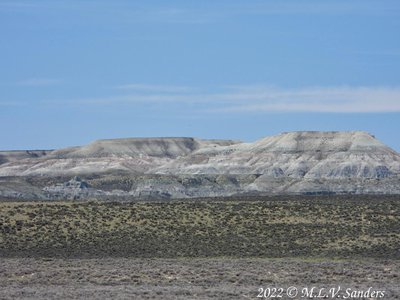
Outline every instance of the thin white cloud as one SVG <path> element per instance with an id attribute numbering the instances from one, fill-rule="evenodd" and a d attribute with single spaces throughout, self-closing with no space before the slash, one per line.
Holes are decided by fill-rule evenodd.
<path id="1" fill-rule="evenodd" d="M 38 7 L 37 3 L 33 3 L 31 2 L 29 3 L 25 1 L 7 1 L 3 2 L 0 2 L 0 8 L 34 8 Z"/>
<path id="2" fill-rule="evenodd" d="M 241 103 L 237 103 L 216 109 L 215 111 L 222 112 L 320 112 L 343 113 L 362 113 L 385 112 L 400 112 L 400 88 L 395 87 L 316 87 L 293 89 L 264 88 L 251 86 L 238 88 L 235 93 L 226 96 L 236 99 L 246 99 Z"/>
<path id="3" fill-rule="evenodd" d="M 131 83 L 133 84 L 128 84 L 117 86 L 116 87 L 117 89 L 126 90 L 145 92 L 159 92 L 174 93 L 189 92 L 193 89 L 192 87 L 182 86 L 159 85 L 144 84 L 133 83 Z"/>
<path id="4" fill-rule="evenodd" d="M 36 1 L 29 1 L 31 2 L 25 1 L 17 1 L 19 0 L 11 1 L 5 1 L 3 2 L 0 0 L 0 13 L 2 12 L 21 13 L 19 12 L 28 13 L 34 13 L 32 14 L 42 13 L 44 9 L 48 8 L 48 3 Z"/>
<path id="5" fill-rule="evenodd" d="M 179 103 L 183 105 L 190 105 L 191 110 L 200 110 L 208 112 L 227 113 L 272 112 L 319 112 L 344 113 L 400 112 L 400 87 L 353 87 L 349 86 L 331 87 L 309 87 L 293 89 L 286 89 L 274 87 L 253 85 L 254 86 L 236 86 L 224 87 L 219 93 L 203 91 L 197 93 L 200 89 L 188 88 L 186 92 L 175 87 L 159 86 L 158 90 L 155 86 L 140 85 L 136 89 L 134 94 L 121 95 L 98 98 L 71 100 L 67 102 L 71 104 L 88 105 L 138 104 L 163 103 Z"/>
<path id="6" fill-rule="evenodd" d="M 384 5 L 379 1 L 353 0 L 355 1 L 341 0 L 329 1 L 313 0 L 303 0 L 305 1 L 291 0 L 284 1 L 278 0 L 273 1 L 248 1 L 220 3 L 216 2 L 212 2 L 200 5 L 195 4 L 193 5 L 184 4 L 180 5 L 162 5 L 157 6 L 147 5 L 123 5 L 111 3 L 100 5 L 96 2 L 96 7 L 91 7 L 90 9 L 102 10 L 106 8 L 113 11 L 114 21 L 129 23 L 154 23 L 199 24 L 213 24 L 219 22 L 244 16 L 304 15 L 391 15 L 400 13 L 398 5 L 395 1 L 387 0 Z"/>
<path id="7" fill-rule="evenodd" d="M 394 103 L 388 102 L 380 103 L 371 101 L 367 102 L 361 101 L 351 101 L 344 103 L 336 103 L 332 102 L 322 103 L 314 102 L 308 101 L 310 102 L 286 103 L 255 104 L 240 106 L 233 106 L 218 110 L 214 110 L 217 112 L 286 112 L 310 112 L 333 113 L 375 113 L 396 112 L 400 112 L 400 103 Z"/>
<path id="8" fill-rule="evenodd" d="M 378 56 L 400 56 L 400 50 L 390 50 L 372 51 L 367 50 L 357 51 L 350 51 L 346 50 L 347 52 L 355 55 L 359 55 Z"/>
<path id="9" fill-rule="evenodd" d="M 30 79 L 23 80 L 17 83 L 17 85 L 26 86 L 47 86 L 59 84 L 63 81 L 59 79 L 45 78 L 28 78 Z"/>
<path id="10" fill-rule="evenodd" d="M 88 15 L 92 20 L 97 19 L 108 22 L 129 23 L 171 23 L 196 24 L 209 23 L 219 19 L 226 14 L 220 14 L 219 5 L 205 8 L 194 5 L 154 5 L 150 3 L 146 4 L 135 2 L 134 1 L 125 3 L 114 1 L 104 1 L 100 0 L 96 1 L 56 1 L 44 0 L 35 2 L 19 0 L 2 2 L 0 1 L 0 11 L 7 11 L 29 13 L 53 13 L 59 11 L 64 11 Z"/>
<path id="11" fill-rule="evenodd" d="M 294 0 L 288 0 L 286 1 L 259 1 L 253 2 L 249 5 L 248 3 L 236 6 L 236 14 L 247 14 L 270 15 L 314 15 L 312 14 L 327 15 L 364 14 L 388 14 L 399 13 L 398 3 L 396 1 L 388 0 L 384 1 L 364 0 L 352 0 L 354 1 L 342 0 L 329 1 L 311 0 L 302 1 Z M 384 6 L 382 2 L 386 3 Z"/>
<path id="12" fill-rule="evenodd" d="M 67 11 L 96 18 L 103 22 L 134 23 L 157 23 L 208 24 L 243 16 L 254 16 L 259 15 L 263 16 L 280 15 L 398 15 L 400 12 L 397 0 L 339 0 L 331 1 L 311 0 L 297 1 L 299 0 L 244 1 L 220 2 L 216 1 L 205 3 L 190 3 L 174 4 L 166 3 L 162 5 L 155 5 L 148 3 L 108 1 L 54 1 L 44 0 L 39 2 L 17 0 L 0 2 L 0 10 L 8 10 L 28 12 L 42 12 Z"/>
<path id="13" fill-rule="evenodd" d="M 13 107 L 14 106 L 23 106 L 27 104 L 24 102 L 17 102 L 13 101 L 15 102 L 9 101 L 0 101 L 0 106 L 9 106 Z"/>
<path id="14" fill-rule="evenodd" d="M 226 15 L 222 13 L 216 12 L 214 8 L 206 9 L 202 9 L 175 7 L 165 7 L 153 9 L 149 8 L 145 9 L 140 9 L 134 12 L 128 10 L 127 14 L 125 14 L 130 22 L 152 22 L 156 23 L 199 24 L 205 24 L 212 23 L 220 19 Z M 132 15 L 127 15 L 130 13 Z"/>
<path id="15" fill-rule="evenodd" d="M 93 98 L 77 99 L 78 100 L 71 99 L 67 101 L 61 101 L 67 104 L 90 105 L 102 105 L 125 104 L 150 103 L 179 103 L 198 102 L 197 95 L 166 94 L 130 94 L 128 95 L 122 95 L 97 98 Z M 60 103 L 60 101 L 47 101 L 43 103 Z"/>

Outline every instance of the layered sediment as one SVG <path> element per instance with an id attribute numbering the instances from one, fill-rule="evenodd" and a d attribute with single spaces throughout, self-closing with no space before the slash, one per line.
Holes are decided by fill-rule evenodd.
<path id="1" fill-rule="evenodd" d="M 253 143 L 245 143 L 229 140 L 204 140 L 193 138 L 133 138 L 96 141 L 85 146 L 38 152 L 20 151 L 16 160 L 16 152 L 0 152 L 0 196 L 16 198 L 34 197 L 41 199 L 85 198 L 96 197 L 104 198 L 116 196 L 121 197 L 150 197 L 173 198 L 229 196 L 240 194 L 311 194 L 315 193 L 400 194 L 400 154 L 382 143 L 369 133 L 360 131 L 336 132 L 286 132 L 276 136 L 263 138 Z"/>

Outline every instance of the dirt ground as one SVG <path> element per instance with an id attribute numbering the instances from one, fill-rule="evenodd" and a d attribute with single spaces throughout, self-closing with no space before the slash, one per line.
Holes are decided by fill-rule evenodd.
<path id="1" fill-rule="evenodd" d="M 346 296 L 345 289 L 366 291 L 370 287 L 374 290 L 384 291 L 384 299 L 400 299 L 400 262 L 388 260 L 334 260 L 326 261 L 315 259 L 242 259 L 220 258 L 192 259 L 143 259 L 121 258 L 87 259 L 62 259 L 8 258 L 0 260 L 0 299 L 7 299 L 268 299 L 257 297 L 260 288 L 280 288 L 284 290 L 281 299 L 292 299 L 286 296 L 286 290 L 291 286 L 296 287 L 300 293 L 296 299 L 301 299 L 300 294 L 303 288 L 341 288 L 342 298 Z"/>
<path id="2" fill-rule="evenodd" d="M 201 201 L 149 202 L 84 202 L 64 201 L 58 202 L 0 201 L 0 299 L 239 299 L 309 299 L 311 295 L 318 300 L 318 295 L 327 295 L 327 299 L 333 299 L 333 293 L 338 292 L 341 299 L 400 299 L 400 198 L 386 196 L 374 197 L 337 196 L 333 197 L 266 198 Z"/>

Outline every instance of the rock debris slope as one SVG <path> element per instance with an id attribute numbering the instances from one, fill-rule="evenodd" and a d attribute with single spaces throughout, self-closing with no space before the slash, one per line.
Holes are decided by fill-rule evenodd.
<path id="1" fill-rule="evenodd" d="M 192 138 L 144 138 L 105 140 L 96 141 L 85 146 L 49 151 L 42 155 L 30 156 L 25 155 L 16 160 L 9 159 L 0 164 L 0 195 L 11 197 L 22 197 L 35 195 L 39 198 L 65 198 L 112 197 L 194 197 L 225 196 L 238 194 L 305 193 L 400 193 L 400 155 L 368 133 L 359 131 L 349 132 L 291 132 L 265 138 L 252 143 L 245 143 L 227 140 L 203 140 Z M 83 182 L 72 184 L 70 179 L 78 174 Z"/>

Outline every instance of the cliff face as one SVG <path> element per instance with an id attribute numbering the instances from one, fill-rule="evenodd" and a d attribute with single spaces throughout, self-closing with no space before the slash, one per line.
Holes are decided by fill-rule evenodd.
<path id="1" fill-rule="evenodd" d="M 57 190 L 57 198 L 67 197 L 70 185 L 64 185 L 59 180 L 65 180 L 77 175 L 87 179 L 89 183 L 84 189 L 74 186 L 73 197 L 108 196 L 140 196 L 182 197 L 219 196 L 248 193 L 400 193 L 400 155 L 366 132 L 354 132 L 291 132 L 265 138 L 252 143 L 241 143 L 236 141 L 206 140 L 191 138 L 139 138 L 96 141 L 86 146 L 56 150 L 38 155 L 23 155 L 17 159 L 4 159 L 0 167 L 0 195 L 10 196 L 10 192 L 19 193 L 18 184 L 12 184 L 5 178 L 11 178 L 27 191 L 31 185 L 40 197 L 53 198 Z M 54 180 L 41 180 L 37 178 L 51 178 Z M 27 182 L 25 178 L 36 178 Z M 131 182 L 124 185 L 120 182 Z"/>

